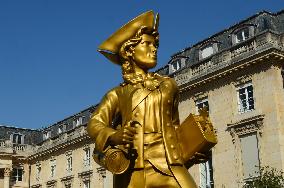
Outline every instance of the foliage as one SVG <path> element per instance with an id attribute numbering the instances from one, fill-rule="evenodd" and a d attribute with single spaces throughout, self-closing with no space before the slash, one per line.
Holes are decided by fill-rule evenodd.
<path id="1" fill-rule="evenodd" d="M 259 172 L 259 176 L 251 179 L 252 180 L 247 181 L 245 186 L 243 187 L 246 188 L 283 188 L 284 186 L 284 175 L 283 171 L 280 171 L 274 168 L 268 167 L 270 166 L 264 166 L 266 167 L 261 167 Z"/>

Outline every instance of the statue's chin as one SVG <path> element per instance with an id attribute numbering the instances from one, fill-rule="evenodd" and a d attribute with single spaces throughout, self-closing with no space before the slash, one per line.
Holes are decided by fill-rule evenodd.
<path id="1" fill-rule="evenodd" d="M 155 62 L 151 63 L 146 64 L 146 66 L 144 66 L 148 69 L 151 69 L 155 67 L 156 67 L 157 63 Z"/>

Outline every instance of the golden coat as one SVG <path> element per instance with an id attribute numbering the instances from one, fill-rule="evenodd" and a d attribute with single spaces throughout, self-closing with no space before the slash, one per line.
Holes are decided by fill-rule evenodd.
<path id="1" fill-rule="evenodd" d="M 88 131 L 90 136 L 95 138 L 96 148 L 101 152 L 106 146 L 109 136 L 115 133 L 115 129 L 111 127 L 113 119 L 116 115 L 121 115 L 122 119 L 122 126 L 126 125 L 127 121 L 133 120 L 139 122 L 142 126 L 137 129 L 138 136 L 135 137 L 134 144 L 134 148 L 137 150 L 138 156 L 135 162 L 134 168 L 144 168 L 143 151 L 143 130 L 145 105 L 138 105 L 152 92 L 140 84 L 132 85 L 128 84 L 123 86 L 119 86 L 109 91 L 104 97 L 96 110 L 93 114 L 88 125 Z M 161 114 L 161 128 L 166 157 L 169 165 L 183 165 L 183 164 L 176 134 L 175 129 L 179 124 L 178 107 L 178 99 L 177 101 L 178 91 L 177 84 L 172 78 L 164 77 L 154 74 L 159 83 L 158 89 L 160 90 L 161 96 L 161 102 L 160 106 Z"/>

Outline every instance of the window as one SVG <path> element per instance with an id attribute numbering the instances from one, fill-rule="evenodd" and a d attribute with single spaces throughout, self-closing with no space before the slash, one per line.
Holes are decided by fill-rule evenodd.
<path id="1" fill-rule="evenodd" d="M 196 104 L 196 113 L 199 114 L 199 110 L 205 107 L 207 107 L 208 112 L 209 111 L 209 107 L 208 98 L 203 98 L 205 99 L 200 99 L 195 102 Z"/>
<path id="2" fill-rule="evenodd" d="M 13 167 L 12 177 L 12 181 L 18 182 L 16 181 L 23 181 L 23 168 L 21 167 L 15 167 L 14 169 Z"/>
<path id="3" fill-rule="evenodd" d="M 83 117 L 79 117 L 73 120 L 73 127 L 75 127 L 83 124 Z"/>
<path id="4" fill-rule="evenodd" d="M 15 133 L 11 135 L 12 139 L 12 143 L 15 144 L 23 144 L 24 142 L 24 135 L 17 133 Z"/>
<path id="5" fill-rule="evenodd" d="M 203 59 L 210 56 L 214 53 L 213 45 L 211 44 L 207 46 L 200 50 L 202 51 L 200 53 L 201 59 Z"/>
<path id="6" fill-rule="evenodd" d="M 241 147 L 242 154 L 242 158 L 243 174 L 245 179 L 252 177 L 255 177 L 259 175 L 259 165 L 260 167 L 259 157 L 258 142 L 257 137 L 255 132 L 254 134 L 246 135 L 240 137 Z"/>
<path id="7" fill-rule="evenodd" d="M 39 181 L 40 180 L 41 168 L 41 164 L 37 163 L 39 164 L 36 164 L 36 180 Z"/>
<path id="8" fill-rule="evenodd" d="M 47 131 L 43 133 L 43 139 L 46 140 L 50 138 L 51 136 L 51 131 Z"/>
<path id="9" fill-rule="evenodd" d="M 84 155 L 85 153 L 84 158 L 84 166 L 86 167 L 90 166 L 90 148 L 85 148 L 84 151 Z"/>
<path id="10" fill-rule="evenodd" d="M 66 169 L 68 173 L 72 171 L 72 153 L 68 153 L 66 154 L 67 160 L 67 165 Z"/>
<path id="11" fill-rule="evenodd" d="M 238 97 L 238 111 L 241 113 L 247 112 L 253 110 L 254 110 L 254 104 L 253 91 L 253 87 L 251 83 L 248 83 L 241 86 L 237 89 Z"/>
<path id="12" fill-rule="evenodd" d="M 83 181 L 83 188 L 90 188 L 90 181 L 88 179 L 87 181 Z"/>
<path id="13" fill-rule="evenodd" d="M 62 125 L 58 127 L 58 134 L 62 133 L 63 131 L 63 125 Z"/>
<path id="14" fill-rule="evenodd" d="M 56 167 L 56 159 L 51 159 L 50 162 L 50 167 L 51 171 L 50 172 L 50 176 L 51 178 L 55 177 Z"/>
<path id="15" fill-rule="evenodd" d="M 200 174 L 200 188 L 214 188 L 213 174 L 212 157 L 212 152 L 210 158 L 207 162 L 199 164 Z"/>
<path id="16" fill-rule="evenodd" d="M 236 33 L 235 34 L 235 42 L 236 44 L 241 42 L 244 41 L 249 38 L 250 34 L 249 29 L 249 27 L 247 27 L 245 28 L 240 30 Z"/>
<path id="17" fill-rule="evenodd" d="M 171 64 L 172 68 L 172 72 L 174 72 L 180 69 L 181 67 L 181 60 L 179 59 L 175 61 Z"/>

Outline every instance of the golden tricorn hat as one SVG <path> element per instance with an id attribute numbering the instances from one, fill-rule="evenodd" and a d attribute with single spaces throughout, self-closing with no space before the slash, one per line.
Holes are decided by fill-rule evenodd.
<path id="1" fill-rule="evenodd" d="M 123 26 L 118 30 L 114 33 L 98 47 L 98 51 L 111 61 L 116 64 L 120 64 L 119 53 L 120 48 L 124 42 L 125 42 L 135 36 L 136 32 L 143 26 L 144 26 L 155 29 L 156 30 L 158 29 L 159 15 L 157 14 L 155 21 L 154 18 L 154 13 L 152 10 L 144 13 L 138 16 Z"/>

